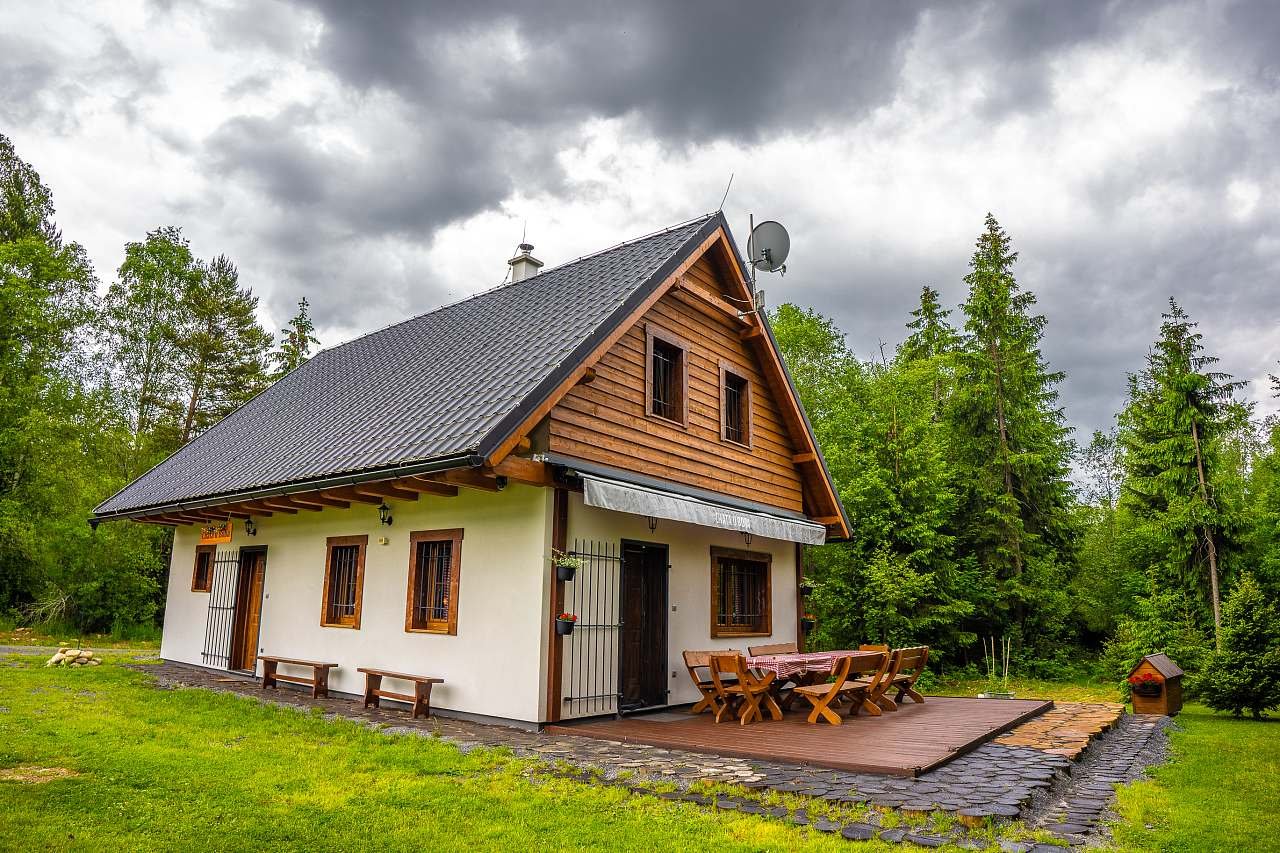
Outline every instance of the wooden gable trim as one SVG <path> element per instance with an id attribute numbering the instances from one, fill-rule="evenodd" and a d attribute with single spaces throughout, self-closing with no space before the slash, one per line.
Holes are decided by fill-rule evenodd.
<path id="1" fill-rule="evenodd" d="M 738 295 L 749 305 L 753 295 L 734 255 L 724 228 L 720 226 L 694 249 L 675 270 L 638 305 L 630 315 L 617 324 L 585 359 L 572 370 L 561 382 L 487 458 L 487 465 L 492 468 L 506 459 L 531 431 L 629 330 L 633 327 L 674 287 L 679 286 L 687 272 L 707 253 L 714 250 Z M 757 315 L 748 313 L 743 319 L 748 324 L 741 333 L 744 340 L 751 342 L 760 362 L 765 381 L 779 408 L 799 453 L 812 453 L 815 461 L 819 458 L 816 443 L 806 424 L 799 401 L 786 377 L 780 356 Z M 824 518 L 836 518 L 837 522 L 831 525 L 841 537 L 849 535 L 834 486 L 820 465 L 803 465 L 799 470 L 802 481 L 818 495 L 820 505 L 812 508 Z M 697 288 L 685 288 L 691 292 Z"/>
<path id="2" fill-rule="evenodd" d="M 722 227 L 718 227 L 627 317 L 618 324 L 577 367 L 572 370 L 561 382 L 487 458 L 488 465 L 495 466 L 508 456 L 518 444 L 580 380 L 626 333 L 640 318 L 644 316 L 697 261 L 710 247 L 720 240 L 728 240 Z"/>

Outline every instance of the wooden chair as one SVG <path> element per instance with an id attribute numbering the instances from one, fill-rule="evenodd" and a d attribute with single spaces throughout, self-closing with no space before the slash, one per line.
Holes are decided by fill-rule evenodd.
<path id="1" fill-rule="evenodd" d="M 827 683 L 797 686 L 793 691 L 794 694 L 804 696 L 813 707 L 807 719 L 809 724 L 816 724 L 820 717 L 832 725 L 841 725 L 840 716 L 829 707 L 837 698 L 848 691 L 846 685 L 853 659 L 847 656 L 839 659 L 832 670 L 833 681 Z"/>
<path id="2" fill-rule="evenodd" d="M 699 714 L 707 710 L 719 713 L 719 702 L 715 686 L 710 674 L 710 659 L 713 654 L 738 654 L 737 650 L 717 651 L 695 651 L 685 650 L 682 655 L 690 677 L 702 696 L 691 710 L 691 714 Z M 707 670 L 706 678 L 700 674 L 699 670 Z"/>
<path id="3" fill-rule="evenodd" d="M 896 689 L 897 693 L 894 701 L 900 704 L 907 696 L 917 703 L 925 703 L 925 697 L 914 689 L 914 685 L 924 670 L 928 658 L 929 646 L 919 646 L 896 650 L 894 654 L 898 656 L 897 668 L 886 686 L 886 692 Z"/>
<path id="4" fill-rule="evenodd" d="M 775 699 L 784 710 L 789 710 L 796 699 L 792 692 L 793 688 L 802 684 L 811 683 L 802 676 L 795 676 L 784 679 L 778 679 L 773 682 L 773 694 Z M 765 655 L 786 654 L 797 654 L 799 650 L 798 644 L 793 642 L 752 646 L 748 647 L 748 654 L 753 657 Z"/>
<path id="5" fill-rule="evenodd" d="M 852 703 L 848 716 L 855 716 L 863 709 L 873 716 L 881 716 L 885 710 L 879 701 L 889 684 L 893 656 L 887 650 L 880 651 L 877 657 L 860 662 L 856 670 L 850 665 L 851 674 L 862 676 L 846 680 L 841 695 Z"/>
<path id="6" fill-rule="evenodd" d="M 765 655 L 784 654 L 798 654 L 798 644 L 793 642 L 753 646 L 748 647 L 748 654 L 753 657 Z"/>
<path id="7" fill-rule="evenodd" d="M 879 715 L 879 711 L 897 711 L 897 704 L 885 694 L 898 673 L 901 657 L 898 651 L 889 652 L 888 645 L 860 646 L 860 650 L 880 651 L 886 653 L 885 670 L 875 682 L 870 675 L 853 679 L 855 687 L 865 688 L 865 695 L 861 707 L 873 715 Z M 856 705 L 852 713 L 856 713 L 858 709 Z"/>
<path id="8" fill-rule="evenodd" d="M 890 648 L 888 644 L 863 644 L 859 646 L 859 651 L 875 651 L 888 653 L 890 652 Z"/>
<path id="9" fill-rule="evenodd" d="M 714 720 L 719 724 L 726 714 L 737 714 L 741 726 L 756 720 L 764 721 L 760 706 L 762 701 L 768 709 L 773 720 L 780 721 L 783 713 L 771 694 L 771 686 L 775 677 L 773 672 L 766 673 L 764 677 L 757 677 L 747 670 L 743 656 L 739 653 L 726 654 L 712 653 L 710 663 L 710 673 L 719 703 Z"/>

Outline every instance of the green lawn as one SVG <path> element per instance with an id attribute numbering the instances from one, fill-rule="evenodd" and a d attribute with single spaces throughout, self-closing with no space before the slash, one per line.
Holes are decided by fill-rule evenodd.
<path id="1" fill-rule="evenodd" d="M 1176 718 L 1180 729 L 1171 736 L 1172 761 L 1152 769 L 1152 779 L 1120 788 L 1116 810 L 1125 820 L 1113 830 L 1119 850 L 1132 851 L 1280 851 L 1280 718 L 1255 721 L 1216 714 L 1198 705 L 1188 705 Z"/>
<path id="2" fill-rule="evenodd" d="M 112 648 L 158 649 L 160 645 L 160 627 L 147 625 L 123 627 L 119 630 L 105 633 L 87 633 L 78 631 L 71 626 L 59 623 L 44 623 L 22 628 L 12 621 L 0 619 L 0 645 L 21 646 L 59 646 L 80 643 L 85 647 L 97 650 Z"/>
<path id="3" fill-rule="evenodd" d="M 0 850 L 309 849 L 665 849 L 902 851 L 906 848 L 878 843 L 856 845 L 765 819 L 717 812 L 565 780 L 533 782 L 522 774 L 532 765 L 500 751 L 477 751 L 465 756 L 447 743 L 426 738 L 387 736 L 348 722 L 201 690 L 160 690 L 148 685 L 146 675 L 112 663 L 92 669 L 43 668 L 40 658 L 10 656 L 0 660 L 0 775 L 66 771 L 77 775 L 36 784 L 0 780 Z M 1280 721 L 1239 721 L 1189 706 L 1172 741 L 1174 761 L 1155 770 L 1155 779 L 1120 789 L 1118 808 L 1126 820 L 1114 829 L 1119 848 L 1128 851 L 1280 850 L 1280 839 L 1269 827 L 1280 819 Z M 1086 700 L 1107 698 L 1085 686 L 1024 682 L 1014 687 L 1022 695 Z M 954 692 L 972 694 L 971 684 L 954 684 Z"/>
<path id="4" fill-rule="evenodd" d="M 1016 694 L 1016 698 L 1043 699 L 1052 699 L 1063 702 L 1121 702 L 1119 685 L 1095 680 L 1091 681 L 1054 682 L 1032 679 L 1011 677 L 1008 682 L 1008 689 Z M 986 679 L 944 679 L 931 681 L 924 692 L 931 695 L 960 696 L 975 696 L 991 687 Z"/>
<path id="5" fill-rule="evenodd" d="M 80 775 L 36 784 L 0 780 L 0 850 L 73 850 L 406 849 L 599 849 L 848 850 L 847 842 L 772 821 L 624 794 L 621 790 L 559 780 L 537 784 L 521 776 L 528 763 L 493 750 L 462 755 L 452 745 L 426 738 L 385 736 L 349 722 L 263 705 L 253 700 L 199 690 L 158 690 L 145 685 L 146 676 L 111 664 L 91 669 L 45 669 L 37 658 L 0 659 L 0 769 L 64 768 Z M 880 843 L 859 850 L 899 849 Z"/>

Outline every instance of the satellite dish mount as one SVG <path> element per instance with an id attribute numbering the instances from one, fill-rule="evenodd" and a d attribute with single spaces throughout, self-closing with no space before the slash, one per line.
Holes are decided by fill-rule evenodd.
<path id="1" fill-rule="evenodd" d="M 739 311 L 740 318 L 761 310 L 763 292 L 756 289 L 757 270 L 785 275 L 786 269 L 785 262 L 789 254 L 790 244 L 789 234 L 781 224 L 771 219 L 756 225 L 752 214 L 749 218 L 748 263 L 752 296 L 752 307 L 750 311 Z"/>

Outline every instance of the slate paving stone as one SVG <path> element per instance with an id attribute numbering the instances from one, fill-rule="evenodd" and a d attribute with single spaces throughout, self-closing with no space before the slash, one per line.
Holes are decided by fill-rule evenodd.
<path id="1" fill-rule="evenodd" d="M 823 818 L 812 820 L 811 824 L 812 828 L 820 832 L 827 833 L 839 832 L 843 827 L 838 822 Z"/>
<path id="2" fill-rule="evenodd" d="M 774 806 L 776 807 L 769 808 L 766 813 L 770 816 L 776 818 L 781 818 L 785 817 L 789 814 L 790 810 L 783 806 Z"/>
<path id="3" fill-rule="evenodd" d="M 920 833 L 909 833 L 904 836 L 904 840 L 922 847 L 933 848 L 943 847 L 947 842 L 946 838 Z"/>
<path id="4" fill-rule="evenodd" d="M 877 832 L 877 828 L 868 824 L 862 823 L 852 823 L 844 826 L 841 831 L 841 835 L 845 838 L 852 841 L 866 841 L 874 839 Z"/>
<path id="5" fill-rule="evenodd" d="M 1088 833 L 1091 827 L 1086 825 L 1070 823 L 1047 823 L 1042 825 L 1042 828 L 1055 833 L 1069 835 L 1079 835 Z"/>
<path id="6" fill-rule="evenodd" d="M 1006 840 L 1000 840 L 998 844 L 1003 853 L 1029 853 L 1032 849 L 1032 845 L 1021 842 Z"/>
<path id="7" fill-rule="evenodd" d="M 766 809 L 762 806 L 754 803 L 747 803 L 739 806 L 739 811 L 748 814 L 764 814 Z"/>
<path id="8" fill-rule="evenodd" d="M 884 841 L 891 843 L 900 843 L 906 835 L 906 831 L 901 829 L 890 829 L 879 832 L 879 838 Z"/>

